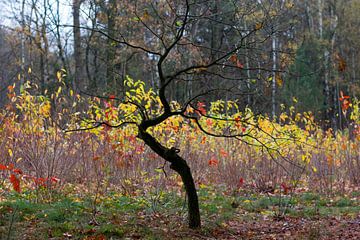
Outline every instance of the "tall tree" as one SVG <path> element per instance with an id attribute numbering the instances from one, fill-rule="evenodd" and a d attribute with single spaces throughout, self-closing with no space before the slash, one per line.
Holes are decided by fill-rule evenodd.
<path id="1" fill-rule="evenodd" d="M 84 86 L 86 86 L 85 79 L 83 73 L 83 58 L 81 42 L 81 38 L 80 17 L 80 8 L 83 1 L 84 0 L 73 0 L 72 8 L 73 10 L 73 27 L 74 49 L 74 54 L 75 70 L 73 78 L 73 88 L 77 91 L 83 90 Z"/>

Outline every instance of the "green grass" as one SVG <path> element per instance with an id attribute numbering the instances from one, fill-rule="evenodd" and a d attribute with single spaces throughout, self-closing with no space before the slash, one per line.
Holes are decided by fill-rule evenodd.
<path id="1" fill-rule="evenodd" d="M 186 204 L 182 195 L 172 192 L 161 192 L 157 195 L 137 196 L 125 196 L 113 192 L 99 198 L 95 205 L 93 196 L 89 195 L 80 197 L 79 195 L 56 196 L 53 201 L 36 203 L 34 197 L 27 194 L 8 194 L 6 201 L 0 202 L 0 239 L 6 239 L 10 232 L 11 239 L 19 239 L 23 238 L 32 239 L 63 239 L 66 233 L 74 239 L 81 239 L 87 236 L 95 236 L 102 235 L 109 239 L 135 238 L 156 239 L 162 239 L 166 236 L 168 231 L 182 227 L 186 228 Z M 213 188 L 201 188 L 199 192 L 200 205 L 205 233 L 218 225 L 235 218 L 245 220 L 249 217 L 274 216 L 279 213 L 284 213 L 292 217 L 301 217 L 312 218 L 347 215 L 357 215 L 360 211 L 360 205 L 357 199 L 339 196 L 331 198 L 314 193 L 303 193 L 292 196 L 271 196 L 256 194 L 245 196 L 230 196 Z"/>

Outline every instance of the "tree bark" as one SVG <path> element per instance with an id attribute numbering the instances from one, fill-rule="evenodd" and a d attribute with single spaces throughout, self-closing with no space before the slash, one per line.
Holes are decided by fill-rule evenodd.
<path id="1" fill-rule="evenodd" d="M 277 58 L 276 47 L 277 41 L 275 33 L 272 36 L 272 59 L 273 63 L 272 76 L 272 119 L 275 119 L 276 115 L 276 83 L 277 71 L 276 73 L 277 67 Z"/>
<path id="2" fill-rule="evenodd" d="M 83 81 L 82 76 L 83 78 L 82 69 L 83 65 L 82 58 L 81 41 L 80 22 L 80 8 L 82 1 L 83 0 L 73 0 L 73 24 L 74 46 L 74 52 L 75 68 L 75 72 L 73 82 L 73 89 L 77 91 L 81 90 L 81 86 L 85 86 L 86 84 L 81 81 Z"/>
<path id="3" fill-rule="evenodd" d="M 107 40 L 106 57 L 106 79 L 107 87 L 113 91 L 114 92 L 111 93 L 116 95 L 118 90 L 116 85 L 116 80 L 114 72 L 114 65 L 116 48 L 114 46 L 114 42 L 113 42 L 115 30 L 115 17 L 117 10 L 117 6 L 116 1 L 112 0 L 113 1 L 109 1 L 108 5 L 107 14 L 108 21 L 107 26 L 107 33 L 109 37 Z"/>
<path id="4" fill-rule="evenodd" d="M 170 168 L 177 172 L 181 176 L 186 192 L 188 199 L 188 223 L 190 228 L 195 229 L 201 227 L 201 223 L 199 205 L 197 193 L 194 181 L 191 172 L 190 168 L 185 160 L 178 154 L 179 150 L 174 148 L 169 149 L 165 147 L 160 143 L 152 136 L 139 126 L 139 138 L 143 140 L 150 148 L 160 156 L 171 164 Z"/>

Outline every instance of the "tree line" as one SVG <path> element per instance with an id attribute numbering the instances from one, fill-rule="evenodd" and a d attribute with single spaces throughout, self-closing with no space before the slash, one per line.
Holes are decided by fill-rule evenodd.
<path id="1" fill-rule="evenodd" d="M 199 1 L 190 1 L 189 22 L 184 29 L 182 39 L 172 48 L 163 64 L 164 72 L 179 71 L 184 66 L 190 67 L 170 83 L 166 93 L 170 100 L 185 102 L 193 96 L 207 92 L 206 97 L 199 96 L 199 101 L 208 102 L 219 99 L 236 100 L 241 106 L 276 117 L 282 110 L 283 106 L 289 107 L 293 105 L 300 111 L 312 111 L 324 127 L 343 128 L 347 123 L 339 98 L 343 95 L 355 97 L 359 94 L 359 65 L 357 53 L 359 49 L 357 12 L 360 8 L 360 0 L 309 0 L 305 1 L 295 0 L 242 1 L 232 0 L 221 1 L 217 0 Z M 11 23 L 0 27 L 0 52 L 1 104 L 6 103 L 6 88 L 15 82 L 19 89 L 22 81 L 29 80 L 38 85 L 38 94 L 49 94 L 57 88 L 56 73 L 60 70 L 66 71 L 66 83 L 78 92 L 94 95 L 115 95 L 122 98 L 126 89 L 124 82 L 126 76 L 143 80 L 149 88 L 160 89 L 161 83 L 157 64 L 163 53 L 184 23 L 184 1 L 158 1 L 74 0 L 2 0 L 2 4 L 12 11 L 7 15 Z M 215 88 L 224 90 L 212 92 Z M 214 61 L 223 56 L 219 61 Z"/>

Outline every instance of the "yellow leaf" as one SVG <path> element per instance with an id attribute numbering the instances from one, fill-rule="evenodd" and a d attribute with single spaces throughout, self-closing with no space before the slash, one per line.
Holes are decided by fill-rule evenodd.
<path id="1" fill-rule="evenodd" d="M 50 112 L 51 106 L 49 102 L 46 102 L 40 106 L 39 113 L 45 117 L 49 117 L 50 116 Z"/>
<path id="2" fill-rule="evenodd" d="M 13 155 L 13 153 L 11 149 L 8 149 L 8 153 L 11 158 Z"/>
<path id="3" fill-rule="evenodd" d="M 313 166 L 312 169 L 315 174 L 317 172 L 317 168 Z"/>
<path id="4" fill-rule="evenodd" d="M 203 189 L 208 187 L 204 184 L 202 182 L 199 186 L 200 189 Z"/>
<path id="5" fill-rule="evenodd" d="M 311 163 L 310 162 L 310 157 L 308 153 L 303 155 L 302 156 L 302 161 L 307 164 Z"/>
<path id="6" fill-rule="evenodd" d="M 31 74 L 32 70 L 29 66 L 28 71 L 28 73 Z"/>
<path id="7" fill-rule="evenodd" d="M 62 75 L 60 71 L 57 71 L 57 74 L 56 74 L 58 81 L 61 81 L 62 77 Z"/>
<path id="8" fill-rule="evenodd" d="M 202 67 L 194 69 L 195 74 L 196 73 L 199 73 L 207 70 L 207 68 L 205 67 Z"/>
<path id="9" fill-rule="evenodd" d="M 149 15 L 148 11 L 145 11 L 143 15 L 143 20 L 145 20 L 149 19 L 150 15 Z"/>
<path id="10" fill-rule="evenodd" d="M 62 89 L 62 87 L 60 85 L 59 87 L 56 94 L 59 95 L 61 93 Z"/>
<path id="11" fill-rule="evenodd" d="M 279 87 L 282 87 L 283 83 L 283 79 L 281 78 L 280 74 L 277 73 L 275 78 L 276 82 Z"/>

